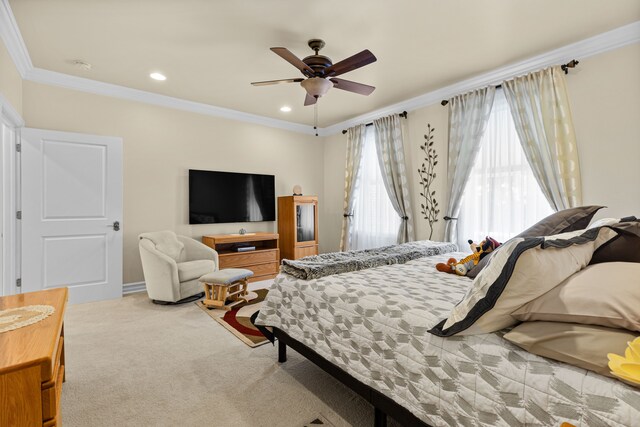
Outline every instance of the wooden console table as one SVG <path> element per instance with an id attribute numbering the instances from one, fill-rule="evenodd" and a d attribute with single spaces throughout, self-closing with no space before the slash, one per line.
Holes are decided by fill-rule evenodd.
<path id="1" fill-rule="evenodd" d="M 0 426 L 60 426 L 60 399 L 65 373 L 63 320 L 68 296 L 67 288 L 53 289 L 10 296 L 0 298 L 0 310 L 30 305 L 52 305 L 55 309 L 55 313 L 40 322 L 7 332 L 0 333 Z"/>
<path id="2" fill-rule="evenodd" d="M 213 235 L 202 237 L 202 242 L 217 251 L 219 255 L 219 268 L 243 268 L 248 269 L 254 272 L 254 276 L 249 279 L 249 282 L 265 280 L 273 278 L 278 274 L 279 270 L 280 253 L 279 246 L 279 235 L 275 233 L 256 232 L 243 235 L 237 234 Z M 237 248 L 241 246 L 255 246 L 256 250 L 244 252 L 238 252 Z"/>

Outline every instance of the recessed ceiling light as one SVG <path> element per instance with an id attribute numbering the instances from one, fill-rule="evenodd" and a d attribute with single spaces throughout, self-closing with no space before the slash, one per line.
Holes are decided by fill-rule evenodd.
<path id="1" fill-rule="evenodd" d="M 282 106 L 280 109 L 281 112 L 289 112 L 291 111 L 291 107 L 284 105 L 286 106 Z"/>
<path id="2" fill-rule="evenodd" d="M 162 81 L 166 80 L 166 76 L 162 74 L 157 72 L 154 72 L 150 74 L 150 76 L 151 78 L 158 81 Z"/>

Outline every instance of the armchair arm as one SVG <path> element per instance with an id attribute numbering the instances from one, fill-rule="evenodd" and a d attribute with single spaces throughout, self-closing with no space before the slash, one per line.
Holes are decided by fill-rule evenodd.
<path id="1" fill-rule="evenodd" d="M 187 261 L 200 260 L 205 259 L 214 261 L 215 265 L 215 270 L 219 270 L 219 259 L 217 251 L 202 243 L 192 238 L 180 235 L 176 236 L 184 245 L 185 252 Z"/>
<path id="2" fill-rule="evenodd" d="M 176 262 L 170 257 L 156 249 L 154 244 L 148 240 L 143 238 L 139 243 L 139 248 L 147 291 L 150 298 L 163 301 L 178 301 L 180 298 L 180 293 L 178 271 Z"/>

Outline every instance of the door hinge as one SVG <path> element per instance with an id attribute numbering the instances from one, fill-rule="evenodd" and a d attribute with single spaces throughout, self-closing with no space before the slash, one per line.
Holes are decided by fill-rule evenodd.
<path id="1" fill-rule="evenodd" d="M 16 143 L 16 150 L 17 152 L 21 152 L 21 143 Z"/>
<path id="2" fill-rule="evenodd" d="M 16 214 L 16 218 L 19 220 L 23 219 L 22 218 L 22 211 L 17 211 Z"/>
<path id="3" fill-rule="evenodd" d="M 22 285 L 21 278 L 17 278 L 19 279 L 16 279 L 16 288 L 17 288 L 21 289 Z"/>

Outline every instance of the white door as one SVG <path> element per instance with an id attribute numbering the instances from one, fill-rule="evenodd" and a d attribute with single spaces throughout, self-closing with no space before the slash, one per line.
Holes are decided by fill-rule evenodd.
<path id="1" fill-rule="evenodd" d="M 122 297 L 122 140 L 118 138 L 34 129 L 22 129 L 22 145 L 21 191 L 22 199 L 22 292 L 68 286 L 70 303 L 77 303 Z"/>

